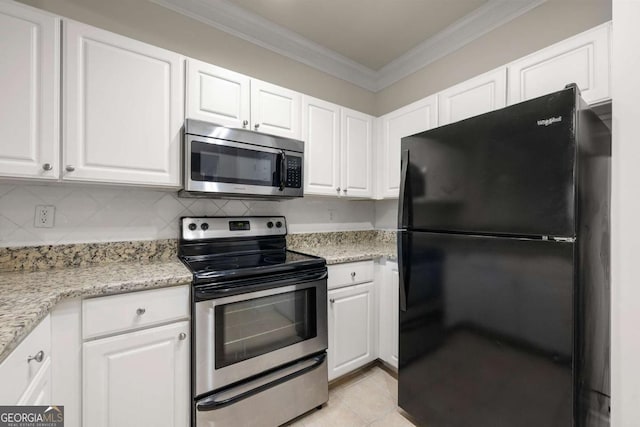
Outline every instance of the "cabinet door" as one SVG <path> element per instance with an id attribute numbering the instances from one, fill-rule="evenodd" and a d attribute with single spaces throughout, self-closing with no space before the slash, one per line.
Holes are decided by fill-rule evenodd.
<path id="1" fill-rule="evenodd" d="M 331 103 L 310 97 L 303 96 L 303 139 L 305 143 L 305 185 L 304 190 L 305 194 L 313 194 L 335 196 L 340 195 L 340 107 Z"/>
<path id="2" fill-rule="evenodd" d="M 48 378 L 48 373 L 41 375 L 41 370 L 49 370 L 51 349 L 51 319 L 48 314 L 0 364 L 0 405 L 12 405 L 19 401 L 23 400 L 22 395 L 26 401 L 37 392 L 27 392 L 31 389 L 38 389 L 38 378 Z"/>
<path id="3" fill-rule="evenodd" d="M 375 302 L 374 293 L 374 286 L 372 282 L 328 291 L 329 305 L 328 318 L 329 340 L 328 352 L 329 362 L 329 381 L 336 378 L 366 364 L 376 358 L 374 347 L 374 306 Z"/>
<path id="4" fill-rule="evenodd" d="M 63 179 L 74 180 L 156 185 L 174 187 L 179 186 L 181 129 L 184 118 L 184 61 L 181 55 L 83 24 L 64 21 L 64 164 Z"/>
<path id="5" fill-rule="evenodd" d="M 251 117 L 252 129 L 262 132 L 295 139 L 301 139 L 301 94 L 290 90 L 255 79 L 251 79 Z"/>
<path id="6" fill-rule="evenodd" d="M 380 158 L 381 163 L 382 179 L 380 191 L 380 196 L 384 198 L 397 198 L 399 193 L 400 175 L 400 154 L 401 138 L 431 129 L 437 125 L 437 95 L 432 95 L 386 115 L 382 117 L 382 148 Z"/>
<path id="7" fill-rule="evenodd" d="M 189 360 L 190 348 L 189 339 L 179 339 L 189 335 L 189 322 L 184 321 L 163 326 L 88 342 L 83 345 L 83 425 L 95 427 L 117 426 L 122 427 L 152 426 L 183 427 L 189 424 L 190 379 Z"/>
<path id="8" fill-rule="evenodd" d="M 380 313 L 379 317 L 380 321 L 379 346 L 381 359 L 390 365 L 396 368 L 398 367 L 398 341 L 399 319 L 399 280 L 397 264 L 386 264 L 384 274 L 384 280 L 380 287 L 380 296 L 379 301 Z"/>
<path id="9" fill-rule="evenodd" d="M 49 405 L 56 402 L 51 402 L 51 360 L 49 356 L 42 362 L 42 366 L 27 388 L 26 390 L 17 403 L 19 405 Z"/>
<path id="10" fill-rule="evenodd" d="M 508 66 L 509 80 L 509 105 L 563 89 L 568 83 L 576 83 L 580 89 L 582 96 L 586 102 L 592 104 L 610 99 L 610 22 L 541 50 L 514 62 Z"/>
<path id="11" fill-rule="evenodd" d="M 227 70 L 198 60 L 187 59 L 186 102 L 186 117 L 210 122 L 229 127 L 239 128 L 248 126 L 250 118 L 250 77 Z"/>
<path id="12" fill-rule="evenodd" d="M 439 125 L 443 125 L 451 123 L 494 110 L 505 107 L 506 103 L 507 79 L 507 72 L 506 67 L 504 67 L 476 77 L 442 91 L 438 95 L 438 121 Z"/>
<path id="13" fill-rule="evenodd" d="M 59 58 L 60 47 L 59 19 L 54 16 L 15 2 L 0 2 L 0 89 L 1 94 L 0 109 L 0 176 L 24 178 L 57 179 L 59 172 L 59 83 L 60 71 Z"/>
<path id="14" fill-rule="evenodd" d="M 342 108 L 341 111 L 342 172 L 341 186 L 344 196 L 355 197 L 372 197 L 373 193 L 372 174 L 372 129 L 373 117 L 350 109 Z"/>

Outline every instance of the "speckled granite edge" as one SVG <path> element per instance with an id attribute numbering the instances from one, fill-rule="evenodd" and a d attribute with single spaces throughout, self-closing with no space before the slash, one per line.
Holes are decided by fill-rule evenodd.
<path id="1" fill-rule="evenodd" d="M 396 260 L 396 231 L 368 230 L 366 231 L 354 231 L 292 234 L 287 236 L 287 245 L 289 249 L 325 258 L 328 265 L 386 257 L 392 260 Z"/>
<path id="2" fill-rule="evenodd" d="M 136 241 L 53 245 L 0 248 L 0 272 L 13 271 L 33 271 L 60 268 L 79 267 L 119 262 L 143 262 L 164 261 L 175 259 L 177 254 L 177 239 L 167 239 L 166 240 Z"/>
<path id="3" fill-rule="evenodd" d="M 1 363 L 60 301 L 71 298 L 96 296 L 191 284 L 192 274 L 177 258 L 169 261 L 145 263 L 123 263 L 30 272 L 7 272 L 0 274 L 0 361 Z"/>

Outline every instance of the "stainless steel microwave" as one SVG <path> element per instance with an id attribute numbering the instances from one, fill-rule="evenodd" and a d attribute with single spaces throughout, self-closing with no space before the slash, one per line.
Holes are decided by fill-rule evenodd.
<path id="1" fill-rule="evenodd" d="M 301 141 L 243 129 L 229 128 L 197 120 L 187 119 L 185 123 L 184 148 L 184 190 L 180 192 L 180 196 L 195 197 L 219 197 L 223 198 L 264 199 L 293 198 L 303 196 L 303 187 L 304 143 Z"/>

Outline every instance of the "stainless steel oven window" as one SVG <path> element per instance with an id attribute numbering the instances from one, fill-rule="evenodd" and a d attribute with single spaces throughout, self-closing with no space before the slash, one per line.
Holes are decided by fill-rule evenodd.
<path id="1" fill-rule="evenodd" d="M 215 347 L 215 368 L 217 369 L 313 338 L 317 335 L 316 314 L 316 288 L 309 288 L 286 293 L 226 304 L 215 307 L 216 342 Z"/>
<path id="2" fill-rule="evenodd" d="M 322 351 L 327 349 L 327 279 L 323 279 L 226 297 L 198 301 L 195 305 L 194 320 L 195 329 L 194 333 L 195 355 L 194 365 L 195 395 L 199 396 L 212 390 L 216 390 L 274 368 Z M 314 289 L 313 293 L 306 294 L 315 297 L 315 301 L 309 301 L 309 312 L 315 310 L 316 336 L 278 348 L 266 353 L 242 360 L 221 368 L 215 368 L 216 350 L 214 345 L 221 340 L 216 337 L 221 331 L 215 320 L 216 307 L 273 296 L 285 294 L 290 294 L 296 290 Z"/>

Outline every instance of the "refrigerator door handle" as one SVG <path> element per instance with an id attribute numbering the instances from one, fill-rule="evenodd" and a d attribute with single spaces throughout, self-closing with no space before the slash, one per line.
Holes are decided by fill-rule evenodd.
<path id="1" fill-rule="evenodd" d="M 406 229 L 409 225 L 410 196 L 409 186 L 407 180 L 408 180 L 409 164 L 410 157 L 409 156 L 409 150 L 402 150 L 401 155 L 401 178 L 399 192 L 398 224 L 398 229 Z"/>
<path id="2" fill-rule="evenodd" d="M 406 313 L 407 309 L 408 286 L 409 284 L 408 253 L 408 231 L 398 231 L 397 245 L 398 247 L 398 263 L 399 285 L 399 300 L 400 310 Z"/>

